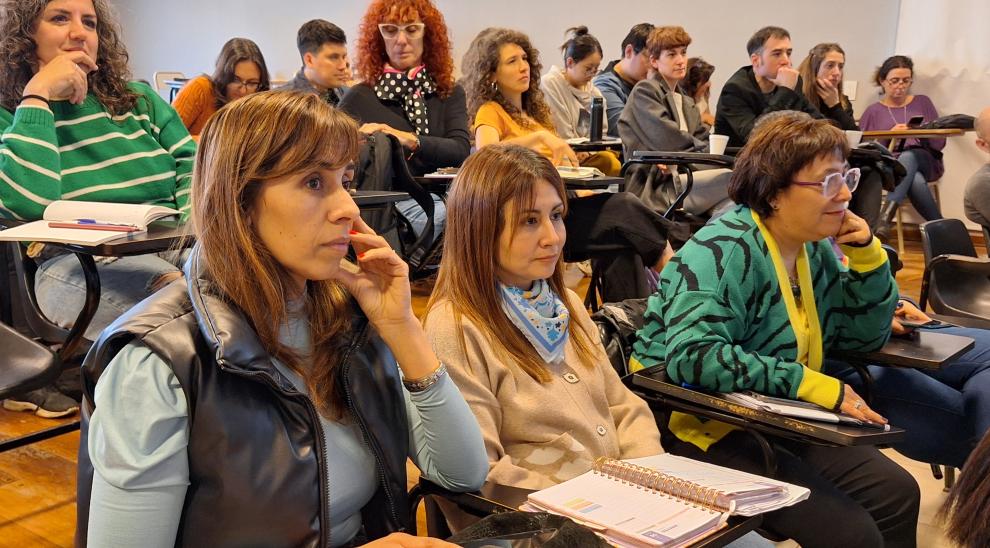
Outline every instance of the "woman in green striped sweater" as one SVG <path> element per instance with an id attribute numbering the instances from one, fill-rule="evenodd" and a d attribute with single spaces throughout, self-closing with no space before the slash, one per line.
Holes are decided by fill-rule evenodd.
<path id="1" fill-rule="evenodd" d="M 740 206 L 700 230 L 675 256 L 662 272 L 658 293 L 649 299 L 645 322 L 634 348 L 633 369 L 664 365 L 673 381 L 719 391 L 752 390 L 770 395 L 812 402 L 871 422 L 885 422 L 849 386 L 822 371 L 823 353 L 839 349 L 868 351 L 880 348 L 888 338 L 898 293 L 884 253 L 865 221 L 846 209 L 860 174 L 845 163 L 849 149 L 842 131 L 802 113 L 782 112 L 758 126 L 737 159 L 728 194 Z M 764 515 L 764 526 L 772 532 L 792 538 L 803 546 L 915 546 L 920 493 L 912 476 L 872 447 L 823 447 L 775 439 L 779 479 L 811 488 L 808 502 Z M 753 439 L 731 425 L 673 412 L 663 446 L 674 453 L 756 473 L 762 470 L 762 452 Z M 833 237 L 849 260 L 847 267 L 837 261 L 828 237 Z"/>
<path id="2" fill-rule="evenodd" d="M 127 54 L 105 0 L 4 0 L 0 34 L 0 97 L 0 216 L 28 220 L 41 218 L 44 208 L 55 199 L 153 204 L 178 208 L 186 219 L 189 212 L 188 192 L 195 145 L 175 111 L 148 86 L 128 81 Z M 85 335 L 92 340 L 118 315 L 148 295 L 156 283 L 177 275 L 176 265 L 155 255 L 102 260 L 98 265 L 103 291 L 98 311 Z M 40 262 L 36 290 L 42 310 L 55 322 L 68 327 L 85 299 L 81 272 L 74 257 L 35 245 L 29 251 Z M 44 417 L 72 412 L 74 405 L 50 390 L 5 403 L 8 408 L 35 410 Z"/>

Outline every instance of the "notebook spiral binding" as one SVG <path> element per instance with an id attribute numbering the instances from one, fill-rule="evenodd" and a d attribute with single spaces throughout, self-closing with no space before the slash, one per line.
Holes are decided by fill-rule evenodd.
<path id="1" fill-rule="evenodd" d="M 593 466 L 593 471 L 604 476 L 636 487 L 649 489 L 665 495 L 680 499 L 716 513 L 729 512 L 734 511 L 733 504 L 728 505 L 719 502 L 720 491 L 713 488 L 707 488 L 690 481 L 684 480 L 668 474 L 648 468 L 606 457 L 598 457 Z"/>

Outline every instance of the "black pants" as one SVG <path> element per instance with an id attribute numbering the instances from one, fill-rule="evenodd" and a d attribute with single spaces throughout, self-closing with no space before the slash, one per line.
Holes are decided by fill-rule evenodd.
<path id="1" fill-rule="evenodd" d="M 809 499 L 790 507 L 764 514 L 763 527 L 769 532 L 793 539 L 804 548 L 824 547 L 863 548 L 886 547 L 915 547 L 920 498 L 920 489 L 909 473 L 872 447 L 825 447 L 784 440 L 773 440 L 777 461 L 776 479 L 809 488 L 811 492 Z M 666 433 L 663 442 L 669 452 L 691 458 L 756 474 L 765 474 L 762 453 L 755 438 L 741 431 L 733 431 L 705 452 Z"/>
<path id="2" fill-rule="evenodd" d="M 568 214 L 565 220 L 567 238 L 564 250 L 565 260 L 571 262 L 591 259 L 604 274 L 603 301 L 615 302 L 630 298 L 641 298 L 649 295 L 644 267 L 652 266 L 658 262 L 666 246 L 668 232 L 687 232 L 683 227 L 664 218 L 641 202 L 636 196 L 626 192 L 597 194 L 568 200 Z"/>

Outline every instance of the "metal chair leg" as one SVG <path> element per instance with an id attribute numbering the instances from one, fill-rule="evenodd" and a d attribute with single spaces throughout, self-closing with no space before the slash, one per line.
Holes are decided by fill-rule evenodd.
<path id="1" fill-rule="evenodd" d="M 934 478 L 937 480 L 942 480 L 943 476 L 942 469 L 940 465 L 935 463 L 930 463 L 930 467 Z"/>

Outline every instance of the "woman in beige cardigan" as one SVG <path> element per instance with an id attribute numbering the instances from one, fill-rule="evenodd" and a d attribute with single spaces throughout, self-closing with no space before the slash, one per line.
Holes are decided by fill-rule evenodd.
<path id="1" fill-rule="evenodd" d="M 662 453 L 657 426 L 648 406 L 623 385 L 607 358 L 592 321 L 576 295 L 563 286 L 561 254 L 566 236 L 563 221 L 566 208 L 564 185 L 552 164 L 539 154 L 519 146 L 502 144 L 485 147 L 466 161 L 448 198 L 448 229 L 440 272 L 424 324 L 434 349 L 463 394 L 481 426 L 491 468 L 487 480 L 500 484 L 535 489 L 550 486 L 588 471 L 596 457 L 632 458 Z"/>

